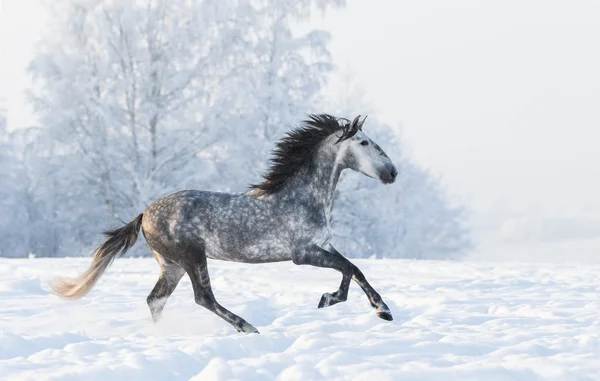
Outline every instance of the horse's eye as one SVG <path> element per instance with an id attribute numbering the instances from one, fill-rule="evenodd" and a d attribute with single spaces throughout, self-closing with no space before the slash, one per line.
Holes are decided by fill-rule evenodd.
<path id="1" fill-rule="evenodd" d="M 359 143 L 363 146 L 367 146 L 368 145 L 368 141 L 364 140 Z"/>

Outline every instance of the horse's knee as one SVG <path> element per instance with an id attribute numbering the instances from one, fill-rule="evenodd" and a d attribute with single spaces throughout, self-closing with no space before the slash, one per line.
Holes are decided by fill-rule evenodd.
<path id="1" fill-rule="evenodd" d="M 198 295 L 196 294 L 194 298 L 196 303 L 201 306 L 206 307 L 207 303 L 207 302 L 206 298 L 202 295 Z"/>
<path id="2" fill-rule="evenodd" d="M 345 276 L 352 277 L 354 274 L 354 267 L 351 262 L 347 262 L 346 264 L 345 262 L 343 269 L 342 268 L 342 272 Z"/>
<path id="3" fill-rule="evenodd" d="M 195 302 L 199 305 L 206 308 L 210 307 L 213 303 L 213 298 L 211 298 L 205 293 L 195 293 Z"/>

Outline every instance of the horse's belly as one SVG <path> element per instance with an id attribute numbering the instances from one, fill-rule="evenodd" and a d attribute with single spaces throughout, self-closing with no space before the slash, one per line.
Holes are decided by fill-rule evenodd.
<path id="1" fill-rule="evenodd" d="M 235 248 L 229 247 L 226 248 L 221 245 L 215 244 L 213 245 L 207 244 L 206 254 L 208 258 L 220 260 L 249 263 L 261 263 L 287 261 L 292 260 L 291 251 L 282 245 L 274 244 L 266 244 L 250 245 Z"/>

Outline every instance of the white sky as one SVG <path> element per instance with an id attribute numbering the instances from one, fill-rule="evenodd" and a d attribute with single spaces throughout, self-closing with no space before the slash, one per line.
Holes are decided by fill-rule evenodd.
<path id="1" fill-rule="evenodd" d="M 366 95 L 383 119 L 401 128 L 413 158 L 440 175 L 451 192 L 468 200 L 476 212 L 535 212 L 547 215 L 585 214 L 600 217 L 600 1 L 516 0 L 491 1 L 443 0 L 349 0 L 347 8 L 331 12 L 325 19 L 315 19 L 315 25 L 331 30 L 333 59 L 340 69 L 351 71 L 366 90 Z M 23 106 L 23 91 L 28 82 L 24 70 L 31 55 L 32 43 L 40 34 L 44 15 L 34 0 L 3 0 L 4 14 L 0 20 L 0 95 L 9 111 L 9 125 L 15 127 L 33 122 L 30 110 Z"/>
<path id="2" fill-rule="evenodd" d="M 525 1 L 521 0 L 485 1 L 474 0 L 402 1 L 350 1 L 347 8 L 327 18 L 326 22 L 333 34 L 332 47 L 336 62 L 341 68 L 350 67 L 363 84 L 371 101 L 388 121 L 400 124 L 413 155 L 420 162 L 443 176 L 452 192 L 466 196 L 478 209 L 505 208 L 509 203 L 512 208 L 523 209 L 536 205 L 548 209 L 586 208 L 586 204 L 598 205 L 600 192 L 600 1 Z"/>
<path id="3" fill-rule="evenodd" d="M 32 124 L 35 120 L 30 109 L 26 104 L 24 92 L 29 83 L 26 68 L 32 56 L 34 42 L 41 36 L 45 14 L 37 0 L 0 0 L 0 99 L 4 97 L 3 106 L 8 109 L 8 123 L 11 128 Z"/>

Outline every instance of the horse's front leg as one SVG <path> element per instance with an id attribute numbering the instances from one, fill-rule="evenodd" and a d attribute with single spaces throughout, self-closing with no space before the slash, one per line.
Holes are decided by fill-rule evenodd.
<path id="1" fill-rule="evenodd" d="M 378 292 L 373 289 L 360 269 L 351 263 L 353 270 L 353 274 L 352 278 L 361 288 L 367 296 L 370 302 L 371 306 L 375 309 L 378 316 L 382 319 L 392 321 L 393 319 L 389 308 L 382 299 Z M 328 248 L 330 252 L 338 255 L 345 259 L 334 247 L 330 244 Z"/>
<path id="2" fill-rule="evenodd" d="M 293 253 L 292 260 L 297 265 L 309 265 L 319 267 L 334 269 L 342 273 L 342 280 L 339 289 L 332 293 L 324 293 L 318 305 L 318 309 L 336 304 L 340 302 L 346 301 L 350 282 L 353 275 L 353 265 L 345 258 L 340 255 L 329 252 L 316 245 L 308 245 L 310 246 L 300 248 Z"/>
<path id="3" fill-rule="evenodd" d="M 378 293 L 371 287 L 360 270 L 332 247 L 330 252 L 316 245 L 311 245 L 300 249 L 295 252 L 292 257 L 294 263 L 298 265 L 310 265 L 318 267 L 331 268 L 337 270 L 342 273 L 342 281 L 338 290 L 333 293 L 324 293 L 319 303 L 318 308 L 330 306 L 340 302 L 346 301 L 351 278 L 354 279 L 368 296 L 372 306 L 376 309 L 377 315 L 381 318 L 387 320 L 393 320 L 392 316 L 388 307 L 382 300 Z"/>

